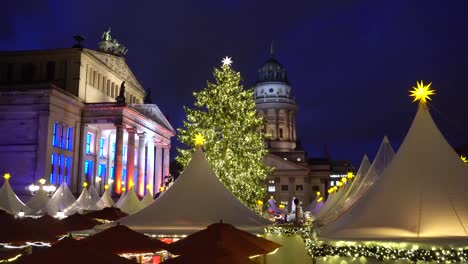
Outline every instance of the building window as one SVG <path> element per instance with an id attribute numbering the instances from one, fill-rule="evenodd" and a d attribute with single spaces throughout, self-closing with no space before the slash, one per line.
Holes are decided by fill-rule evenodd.
<path id="1" fill-rule="evenodd" d="M 111 160 L 113 161 L 115 157 L 115 142 L 112 143 L 111 154 Z"/>
<path id="2" fill-rule="evenodd" d="M 48 61 L 46 67 L 46 81 L 53 81 L 55 78 L 55 61 Z"/>
<path id="3" fill-rule="evenodd" d="M 86 154 L 91 154 L 92 152 L 92 136 L 94 136 L 90 133 L 87 133 L 86 140 Z"/>
<path id="4" fill-rule="evenodd" d="M 288 191 L 289 188 L 288 187 L 290 186 L 286 185 L 281 185 L 281 191 Z"/>
<path id="5" fill-rule="evenodd" d="M 31 63 L 25 63 L 27 64 L 23 64 L 21 70 L 21 81 L 28 82 L 32 82 L 34 78 L 35 70 L 35 65 Z"/>
<path id="6" fill-rule="evenodd" d="M 72 159 L 71 157 L 66 157 L 65 159 L 64 170 L 64 174 L 63 181 L 69 184 L 70 173 L 71 169 Z"/>
<path id="7" fill-rule="evenodd" d="M 93 162 L 88 160 L 85 161 L 84 170 L 84 174 L 88 177 L 92 175 L 92 170 Z"/>
<path id="8" fill-rule="evenodd" d="M 126 156 L 127 152 L 127 147 L 125 146 L 123 146 L 122 153 L 122 157 L 123 155 L 122 160 L 123 158 L 123 163 L 126 164 L 127 160 L 127 154 Z"/>
<path id="9" fill-rule="evenodd" d="M 312 191 L 316 191 L 314 192 L 319 191 L 320 191 L 320 187 L 316 185 L 315 184 L 312 188 Z"/>
<path id="10" fill-rule="evenodd" d="M 54 179 L 55 163 L 56 163 L 55 158 L 56 154 L 52 154 L 51 157 L 51 171 L 49 181 L 50 184 L 53 184 L 54 183 Z"/>
<path id="11" fill-rule="evenodd" d="M 73 136 L 72 138 L 73 129 L 72 127 L 68 127 L 67 131 L 66 144 L 66 149 L 68 150 L 72 150 L 72 140 Z"/>
<path id="12" fill-rule="evenodd" d="M 63 162 L 61 161 L 65 158 L 64 157 L 63 155 L 59 155 L 58 158 L 58 163 L 57 170 L 58 168 L 57 179 L 56 178 L 58 184 L 59 183 L 60 183 L 62 176 L 61 178 L 62 171 L 61 166 Z"/>
<path id="13" fill-rule="evenodd" d="M 99 145 L 99 157 L 102 158 L 104 157 L 104 146 L 105 140 L 104 138 L 100 138 Z"/>
<path id="14" fill-rule="evenodd" d="M 98 176 L 102 178 L 106 177 L 105 176 L 106 169 L 106 165 L 104 164 L 99 164 L 98 171 Z"/>
<path id="15" fill-rule="evenodd" d="M 276 190 L 276 189 L 274 185 L 269 185 L 268 188 L 268 192 L 275 192 Z"/>
<path id="16" fill-rule="evenodd" d="M 125 185 L 127 176 L 127 171 L 124 167 L 124 169 L 122 169 L 122 185 Z M 128 189 L 128 186 L 127 187 Z"/>
<path id="17" fill-rule="evenodd" d="M 334 183 L 336 182 L 332 181 L 330 182 L 330 186 L 334 186 Z"/>
<path id="18" fill-rule="evenodd" d="M 303 191 L 303 185 L 296 185 L 296 191 L 301 191 L 299 192 Z"/>
<path id="19" fill-rule="evenodd" d="M 283 128 L 279 128 L 279 138 L 282 139 L 283 137 Z"/>
<path id="20" fill-rule="evenodd" d="M 57 130 L 57 128 L 58 124 L 55 122 L 54 122 L 53 126 L 53 130 L 52 145 L 54 147 L 56 147 Z"/>
<path id="21" fill-rule="evenodd" d="M 60 127 L 59 143 L 59 148 L 63 148 L 64 144 L 63 145 L 65 138 L 65 127 L 66 126 L 62 125 Z"/>

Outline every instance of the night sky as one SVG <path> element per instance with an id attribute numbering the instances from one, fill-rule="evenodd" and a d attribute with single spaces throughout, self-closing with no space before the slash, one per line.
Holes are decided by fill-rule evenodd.
<path id="1" fill-rule="evenodd" d="M 85 47 L 95 49 L 103 31 L 112 26 L 112 36 L 128 47 L 127 61 L 144 87 L 151 90 L 153 100 L 168 117 L 174 128 L 180 127 L 185 116 L 182 105 L 193 106 L 192 92 L 204 88 L 207 80 L 212 80 L 212 71 L 226 54 L 233 57 L 235 69 L 242 73 L 245 87 L 250 87 L 255 83 L 257 70 L 268 58 L 270 41 L 274 40 L 277 59 L 286 67 L 299 108 L 297 119 L 297 133 L 304 147 L 312 157 L 322 156 L 325 143 L 333 159 L 349 159 L 357 166 L 365 152 L 373 159 L 383 135 L 387 135 L 396 150 L 410 126 L 416 110 L 408 95 L 408 91 L 417 80 L 432 81 L 437 93 L 432 102 L 432 114 L 440 128 L 453 147 L 468 142 L 468 124 L 465 110 L 468 100 L 468 51 L 468 0 L 396 0 L 378 1 L 374 0 L 318 1 L 313 0 L 293 1 L 239 1 L 235 0 L 187 1 L 87 1 L 68 1 L 16 0 L 3 2 L 0 11 L 0 50 L 17 50 L 67 48 L 74 44 L 72 35 L 81 34 L 86 37 Z"/>

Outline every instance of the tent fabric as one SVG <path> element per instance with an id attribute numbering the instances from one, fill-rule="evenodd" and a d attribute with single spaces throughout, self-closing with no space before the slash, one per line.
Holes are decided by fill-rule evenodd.
<path id="1" fill-rule="evenodd" d="M 106 207 L 101 210 L 97 211 L 93 211 L 86 214 L 87 217 L 95 219 L 102 219 L 110 221 L 114 221 L 122 218 L 129 215 L 126 213 L 121 211 L 119 208 L 115 207 Z"/>
<path id="2" fill-rule="evenodd" d="M 251 232 L 262 233 L 265 226 L 271 223 L 246 207 L 226 189 L 209 165 L 202 150 L 198 148 L 193 154 L 191 160 L 185 169 L 170 188 L 157 198 L 157 200 L 141 210 L 118 221 L 122 224 L 126 225 L 135 230 L 142 232 L 165 235 L 172 234 L 189 234 L 200 230 L 213 223 L 222 220 L 231 224 L 238 228 Z"/>
<path id="3" fill-rule="evenodd" d="M 72 193 L 70 191 L 66 183 L 67 182 L 63 182 L 49 200 L 47 204 L 47 209 L 46 207 L 47 214 L 54 216 L 56 215 L 58 211 L 65 212 L 63 213 L 67 214 L 68 209 L 76 200 Z"/>
<path id="4" fill-rule="evenodd" d="M 11 214 L 16 215 L 21 211 L 27 214 L 32 210 L 22 202 L 17 196 L 11 187 L 9 180 L 5 180 L 5 182 L 4 183 L 0 189 L 0 209 L 1 209 Z"/>
<path id="5" fill-rule="evenodd" d="M 87 189 L 88 188 L 83 188 L 82 192 L 76 201 L 68 208 L 67 209 L 66 215 L 76 214 L 74 213 L 79 212 L 81 213 L 86 210 L 90 210 L 93 211 L 102 209 L 102 208 L 98 206 L 89 193 Z"/>
<path id="6" fill-rule="evenodd" d="M 124 212 L 128 214 L 132 214 L 136 212 L 142 208 L 142 206 L 141 202 L 136 193 L 134 188 L 132 188 L 126 192 L 125 196 L 116 203 L 116 206 Z"/>
<path id="7" fill-rule="evenodd" d="M 141 205 L 142 207 L 143 208 L 147 206 L 152 202 L 153 202 L 153 198 L 150 191 L 147 191 L 145 195 L 141 201 Z"/>
<path id="8" fill-rule="evenodd" d="M 101 200 L 100 202 L 100 197 L 97 191 L 93 185 L 92 185 L 88 187 L 88 193 L 90 197 L 90 198 L 96 206 L 100 209 L 104 208 L 104 204 Z"/>
<path id="9" fill-rule="evenodd" d="M 390 165 L 384 171 L 380 178 L 363 198 L 342 217 L 334 223 L 319 230 L 319 236 L 323 238 L 336 239 L 390 239 L 395 238 L 426 239 L 458 237 L 467 238 L 468 211 L 466 186 L 468 186 L 468 168 L 447 142 L 437 127 L 425 105 L 420 104 L 413 122 L 401 146 Z"/>
<path id="10" fill-rule="evenodd" d="M 43 189 L 42 186 L 39 189 L 27 203 L 26 205 L 32 210 L 29 214 L 34 215 L 42 215 L 46 213 L 46 209 L 49 198 L 47 194 Z"/>
<path id="11" fill-rule="evenodd" d="M 112 198 L 110 194 L 110 192 L 108 188 L 103 194 L 100 199 L 99 205 L 100 204 L 104 205 L 102 206 L 105 207 L 111 207 L 115 206 L 115 203 Z"/>

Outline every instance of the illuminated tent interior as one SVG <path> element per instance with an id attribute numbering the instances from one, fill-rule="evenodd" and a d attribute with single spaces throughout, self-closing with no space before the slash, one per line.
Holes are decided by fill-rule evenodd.
<path id="1" fill-rule="evenodd" d="M 49 200 L 47 193 L 43 190 L 42 185 L 37 192 L 31 198 L 26 204 L 31 210 L 30 214 L 33 215 L 41 215 L 45 214 L 47 204 Z"/>
<path id="2" fill-rule="evenodd" d="M 212 170 L 209 165 L 202 150 L 199 148 L 193 154 L 190 162 L 172 186 L 148 206 L 133 214 L 119 220 L 120 224 L 125 225 L 137 231 L 163 235 L 172 234 L 189 234 L 203 229 L 212 224 L 221 221 L 231 224 L 238 228 L 251 232 L 259 233 L 263 233 L 264 226 L 270 224 L 270 221 L 264 219 L 244 205 L 228 191 Z"/>
<path id="3" fill-rule="evenodd" d="M 72 193 L 70 191 L 66 183 L 64 181 L 60 186 L 55 192 L 49 200 L 47 204 L 46 210 L 48 215 L 54 216 L 56 215 L 58 211 L 65 213 L 66 213 L 67 210 L 76 200 Z"/>
<path id="4" fill-rule="evenodd" d="M 151 192 L 149 191 L 147 191 L 145 195 L 141 201 L 141 207 L 143 208 L 147 206 L 152 202 L 153 202 L 153 198 Z"/>
<path id="5" fill-rule="evenodd" d="M 115 203 L 112 198 L 109 191 L 108 186 L 106 186 L 103 195 L 101 196 L 99 204 L 100 203 L 102 203 L 103 207 L 111 207 L 115 206 Z"/>
<path id="6" fill-rule="evenodd" d="M 321 238 L 336 239 L 379 239 L 406 238 L 418 240 L 436 238 L 466 238 L 468 234 L 466 228 L 468 221 L 468 193 L 465 188 L 468 184 L 468 166 L 464 164 L 445 139 L 434 122 L 425 104 L 420 102 L 416 116 L 401 146 L 390 165 L 386 169 L 371 189 L 348 212 L 335 222 L 318 231 Z"/>
<path id="7" fill-rule="evenodd" d="M 136 212 L 142 208 L 142 204 L 135 191 L 135 188 L 129 188 L 131 189 L 126 192 L 125 196 L 116 203 L 116 206 L 124 212 L 128 214 L 132 214 Z"/>
<path id="8" fill-rule="evenodd" d="M 30 208 L 25 205 L 17 196 L 12 189 L 8 179 L 9 179 L 9 174 L 5 174 L 4 179 L 5 177 L 5 181 L 4 183 L 0 189 L 0 209 L 1 209 L 11 214 L 16 215 L 21 211 L 25 213 L 26 214 L 30 212 Z"/>

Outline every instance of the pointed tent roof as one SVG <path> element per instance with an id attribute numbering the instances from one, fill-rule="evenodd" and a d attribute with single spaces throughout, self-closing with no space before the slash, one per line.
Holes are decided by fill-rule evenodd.
<path id="1" fill-rule="evenodd" d="M 102 209 L 96 204 L 89 193 L 86 187 L 85 187 L 80 195 L 76 201 L 68 208 L 67 209 L 66 215 L 69 215 L 74 214 L 77 212 L 81 212 L 84 210 L 98 210 Z"/>
<path id="2" fill-rule="evenodd" d="M 98 203 L 103 203 L 101 204 L 105 207 L 112 207 L 116 204 L 115 203 L 112 198 L 110 194 L 109 189 L 107 189 L 103 194 L 100 199 L 100 202 Z"/>
<path id="3" fill-rule="evenodd" d="M 367 194 L 345 215 L 333 224 L 321 230 L 320 236 L 327 238 L 352 239 L 371 239 L 404 238 L 422 239 L 456 237 L 467 237 L 468 214 L 466 209 L 468 178 L 468 166 L 461 161 L 459 157 L 447 142 L 435 124 L 428 110 L 425 105 L 420 104 L 418 111 L 410 128 L 403 142 L 394 159 Z"/>
<path id="4" fill-rule="evenodd" d="M 104 205 L 101 201 L 100 203 L 100 197 L 97 191 L 93 185 L 90 185 L 88 189 L 88 193 L 90 196 L 90 198 L 93 202 L 95 204 L 101 209 L 105 206 Z"/>
<path id="5" fill-rule="evenodd" d="M 135 188 L 132 188 L 126 192 L 125 196 L 116 203 L 116 206 L 124 212 L 128 214 L 132 214 L 136 212 L 142 208 L 142 204 L 135 191 Z"/>
<path id="6" fill-rule="evenodd" d="M 46 207 L 49 200 L 47 193 L 43 190 L 42 185 L 37 192 L 34 195 L 27 203 L 26 205 L 31 209 L 31 213 L 29 214 L 36 215 L 41 215 L 46 213 Z"/>
<path id="7" fill-rule="evenodd" d="M 202 150 L 198 148 L 193 154 L 191 160 L 185 169 L 171 187 L 165 192 L 154 202 L 132 215 L 126 217 L 119 220 L 120 223 L 138 231 L 159 234 L 189 234 L 205 228 L 211 224 L 221 220 L 225 223 L 229 223 L 241 229 L 252 232 L 262 233 L 265 226 L 271 223 L 271 222 L 261 217 L 245 206 L 227 190 L 223 184 L 218 178 L 210 167 Z"/>
<path id="8" fill-rule="evenodd" d="M 12 189 L 8 179 L 7 180 L 6 178 L 4 183 L 0 189 L 0 208 L 9 213 L 15 215 L 22 211 L 26 214 L 30 212 L 32 210 L 24 204 L 17 196 Z"/>
<path id="9" fill-rule="evenodd" d="M 141 201 L 142 208 L 146 207 L 147 206 L 152 202 L 153 202 L 153 198 L 150 191 L 147 191 L 144 197 Z"/>
<path id="10" fill-rule="evenodd" d="M 47 204 L 47 214 L 54 216 L 55 216 L 58 211 L 65 212 L 76 200 L 72 193 L 70 191 L 65 181 L 60 186 L 55 192 L 49 200 Z"/>

